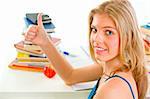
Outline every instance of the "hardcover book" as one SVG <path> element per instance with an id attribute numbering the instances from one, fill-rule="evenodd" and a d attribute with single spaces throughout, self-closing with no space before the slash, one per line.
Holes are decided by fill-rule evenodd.
<path id="1" fill-rule="evenodd" d="M 33 24 L 37 24 L 37 19 L 38 13 L 26 13 L 26 18 L 32 22 Z M 51 17 L 50 19 L 49 15 L 44 14 L 43 13 L 42 18 L 43 23 L 50 23 L 51 21 Z"/>
<path id="2" fill-rule="evenodd" d="M 43 24 L 45 29 L 45 31 L 50 33 L 51 31 L 51 33 L 54 32 L 55 26 L 52 22 L 47 23 Z M 24 18 L 25 24 L 27 29 L 29 26 L 29 25 L 33 25 L 34 23 L 28 19 L 26 18 Z"/>
<path id="3" fill-rule="evenodd" d="M 10 63 L 8 67 L 12 69 L 21 70 L 27 71 L 38 72 L 43 72 L 44 71 L 44 67 L 52 65 L 50 63 L 46 62 L 31 62 L 21 61 L 23 62 L 19 61 L 17 60 L 19 59 L 16 59 Z"/>

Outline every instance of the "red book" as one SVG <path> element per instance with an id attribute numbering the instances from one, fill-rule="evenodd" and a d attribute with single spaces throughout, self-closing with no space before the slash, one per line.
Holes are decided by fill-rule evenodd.
<path id="1" fill-rule="evenodd" d="M 9 68 L 19 70 L 29 71 L 36 72 L 43 72 L 44 71 L 44 67 L 49 66 L 50 68 L 50 63 L 46 62 L 43 62 L 43 64 L 36 62 L 36 64 L 33 62 L 29 63 L 31 62 L 20 62 L 16 59 L 9 64 Z"/>

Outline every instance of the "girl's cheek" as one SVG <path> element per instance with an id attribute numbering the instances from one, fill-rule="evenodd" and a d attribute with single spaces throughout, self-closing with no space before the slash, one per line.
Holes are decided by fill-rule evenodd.
<path id="1" fill-rule="evenodd" d="M 116 36 L 116 38 L 112 37 L 113 38 L 110 37 L 106 42 L 110 41 L 109 42 L 110 46 L 113 48 L 117 48 L 118 50 L 119 46 L 119 40 Z"/>

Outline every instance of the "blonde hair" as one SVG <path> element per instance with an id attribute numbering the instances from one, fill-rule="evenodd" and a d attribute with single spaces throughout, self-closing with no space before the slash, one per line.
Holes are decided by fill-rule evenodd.
<path id="1" fill-rule="evenodd" d="M 148 85 L 148 81 L 147 74 L 146 70 L 144 66 L 144 46 L 143 42 L 142 35 L 140 32 L 137 22 L 134 10 L 132 6 L 129 1 L 125 0 L 111 0 L 103 3 L 96 8 L 91 11 L 89 15 L 89 40 L 90 50 L 91 56 L 93 60 L 98 61 L 95 59 L 94 52 L 92 46 L 90 42 L 91 25 L 93 18 L 93 16 L 98 13 L 99 14 L 107 14 L 114 22 L 118 31 L 119 31 L 120 35 L 120 41 L 119 56 L 124 65 L 116 70 L 117 71 L 122 71 L 124 70 L 131 71 L 135 80 L 137 86 L 138 94 L 138 98 L 140 99 L 144 99 L 145 96 L 147 91 Z"/>

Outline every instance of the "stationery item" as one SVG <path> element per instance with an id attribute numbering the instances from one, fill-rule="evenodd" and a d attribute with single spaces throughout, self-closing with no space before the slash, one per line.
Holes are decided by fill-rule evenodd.
<path id="1" fill-rule="evenodd" d="M 80 47 L 86 55 L 90 57 L 90 53 L 89 48 L 88 46 L 80 46 Z"/>
<path id="2" fill-rule="evenodd" d="M 75 57 L 77 56 L 66 51 L 61 52 L 65 55 L 73 57 Z"/>
<path id="3" fill-rule="evenodd" d="M 56 74 L 56 72 L 50 67 L 46 66 L 45 68 L 44 66 L 44 71 L 43 72 L 46 77 L 51 78 L 55 76 Z"/>

